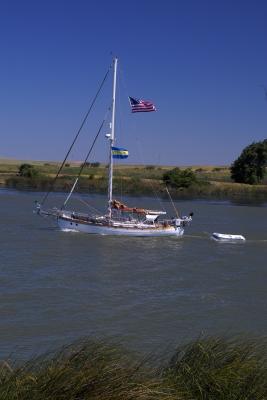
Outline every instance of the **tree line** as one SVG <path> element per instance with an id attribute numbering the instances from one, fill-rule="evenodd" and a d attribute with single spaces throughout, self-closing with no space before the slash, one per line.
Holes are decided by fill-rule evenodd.
<path id="1" fill-rule="evenodd" d="M 232 164 L 230 168 L 231 178 L 234 182 L 239 183 L 250 184 L 252 185 L 261 183 L 265 176 L 267 163 L 267 138 L 265 140 L 253 143 L 244 148 L 240 155 Z M 203 181 L 199 181 L 197 174 L 192 169 L 188 168 L 183 170 L 177 167 L 164 172 L 162 179 L 165 184 L 173 188 L 187 188 L 198 185 L 203 185 Z M 37 178 L 39 175 L 39 171 L 31 164 L 24 163 L 19 167 L 18 174 L 20 176 L 28 178 Z M 100 165 L 99 161 L 94 163 L 87 163 L 86 166 L 98 168 Z M 150 165 L 146 168 L 152 168 Z"/>
<path id="2" fill-rule="evenodd" d="M 235 160 L 231 166 L 231 177 L 234 181 L 238 183 L 252 184 L 257 184 L 261 182 L 265 176 L 267 163 L 267 139 L 259 142 L 254 142 L 248 146 L 244 148 L 239 157 Z"/>
<path id="3" fill-rule="evenodd" d="M 252 185 L 261 183 L 266 174 L 267 158 L 267 138 L 265 140 L 253 143 L 244 148 L 240 155 L 232 164 L 230 168 L 231 178 L 234 182 L 239 183 L 250 184 Z M 164 183 L 174 188 L 187 188 L 193 185 L 199 184 L 196 174 L 190 169 L 182 170 L 178 168 L 167 171 L 163 176 Z"/>

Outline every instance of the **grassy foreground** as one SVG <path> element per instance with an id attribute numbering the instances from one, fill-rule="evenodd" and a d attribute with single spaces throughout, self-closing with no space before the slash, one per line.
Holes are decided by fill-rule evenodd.
<path id="1" fill-rule="evenodd" d="M 136 400 L 260 400 L 267 399 L 267 348 L 264 340 L 226 339 L 215 337 L 207 337 L 177 348 L 169 359 L 163 361 L 152 355 L 147 359 L 139 359 L 133 354 L 116 345 L 108 342 L 85 340 L 62 349 L 54 354 L 47 355 L 28 362 L 19 367 L 13 367 L 4 361 L 0 367 L 0 396 L 1 400 Z"/>
<path id="2" fill-rule="evenodd" d="M 240 184 L 231 182 L 229 168 L 225 166 L 218 167 L 208 166 L 192 166 L 191 168 L 197 176 L 198 183 L 187 188 L 172 189 L 171 194 L 174 199 L 187 198 L 211 198 L 232 199 L 239 198 L 252 199 L 256 198 L 267 199 L 267 180 L 260 185 L 256 185 Z M 54 191 L 69 191 L 80 169 L 80 163 L 76 163 L 66 164 L 54 185 L 53 181 L 60 165 L 55 162 L 30 162 L 38 172 L 37 176 L 30 178 L 18 176 L 19 167 L 24 161 L 16 161 L 0 160 L 0 184 L 4 187 L 14 188 L 22 190 L 32 190 L 45 191 L 50 190 L 52 183 Z M 173 167 L 167 166 L 139 165 L 116 164 L 114 171 L 114 193 L 118 195 L 157 195 L 163 197 L 167 197 L 166 189 L 162 179 L 164 173 Z M 89 165 L 84 169 L 76 189 L 77 191 L 87 193 L 106 193 L 107 187 L 107 166 L 102 164 L 96 167 Z"/>

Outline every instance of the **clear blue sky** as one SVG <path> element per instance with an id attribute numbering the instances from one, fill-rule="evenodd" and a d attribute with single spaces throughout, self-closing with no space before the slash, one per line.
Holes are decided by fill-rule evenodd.
<path id="1" fill-rule="evenodd" d="M 22 1 L 2 0 L 0 6 L 1 73 L 0 78 L 0 132 L 1 138 L 0 157 L 42 160 L 62 160 L 95 93 L 111 61 L 111 51 L 117 55 L 120 63 L 119 100 L 121 107 L 118 111 L 118 145 L 128 148 L 130 153 L 129 162 L 135 163 L 183 165 L 213 164 L 218 165 L 231 163 L 247 144 L 267 138 L 267 103 L 262 85 L 267 86 L 267 3 L 263 0 L 248 1 L 146 0 L 136 2 L 125 0 Z M 71 155 L 71 159 L 82 160 L 87 149 L 96 131 L 97 121 L 102 117 L 111 92 L 111 81 L 109 81 L 95 111 L 93 121 L 87 125 L 77 149 Z M 131 114 L 127 102 L 127 95 L 153 100 L 159 110 L 153 113 Z M 93 156 L 93 161 L 106 161 L 106 143 L 103 136 L 99 142 Z"/>

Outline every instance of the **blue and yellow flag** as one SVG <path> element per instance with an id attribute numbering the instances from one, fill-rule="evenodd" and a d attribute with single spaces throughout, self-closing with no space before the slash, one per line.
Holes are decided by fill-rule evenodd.
<path id="1" fill-rule="evenodd" d="M 123 148 L 112 147 L 112 154 L 113 158 L 122 159 L 124 159 L 128 157 L 128 150 L 127 150 Z"/>

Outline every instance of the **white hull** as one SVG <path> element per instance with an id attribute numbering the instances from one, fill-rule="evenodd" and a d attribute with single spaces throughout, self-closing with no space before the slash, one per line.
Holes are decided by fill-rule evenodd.
<path id="1" fill-rule="evenodd" d="M 81 232 L 90 234 L 109 235 L 137 236 L 182 236 L 185 230 L 181 227 L 176 227 L 172 226 L 164 228 L 160 228 L 156 227 L 152 228 L 144 227 L 137 228 L 131 227 L 123 228 L 125 227 L 105 226 L 98 224 L 88 223 L 77 221 L 73 221 L 58 217 L 57 222 L 61 230 L 66 231 L 70 231 Z"/>

